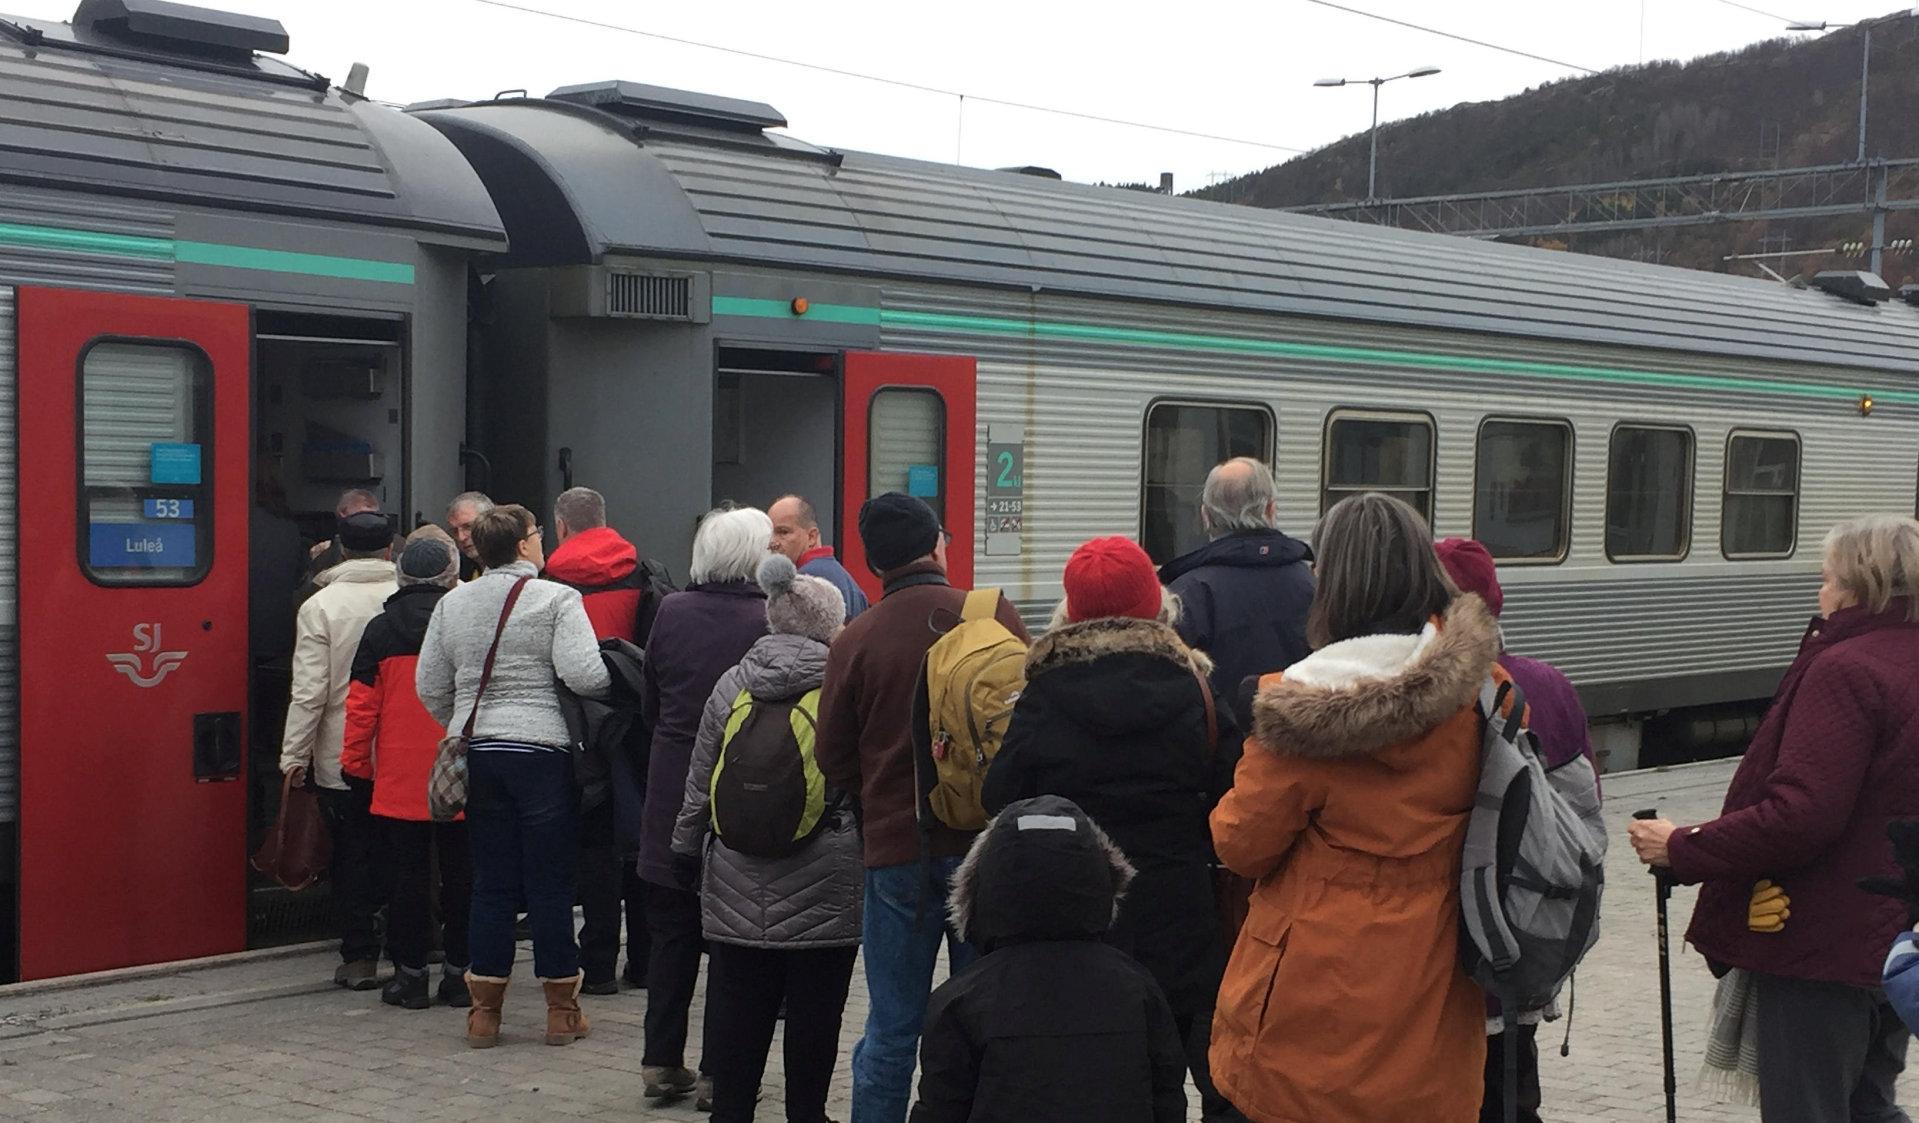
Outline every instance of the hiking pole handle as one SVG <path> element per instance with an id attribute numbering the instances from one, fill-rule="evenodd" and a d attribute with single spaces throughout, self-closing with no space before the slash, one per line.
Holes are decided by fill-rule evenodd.
<path id="1" fill-rule="evenodd" d="M 1669 896 L 1671 889 L 1670 871 L 1654 866 L 1649 866 L 1648 870 L 1655 877 L 1662 898 Z M 1659 813 L 1656 807 L 1634 811 L 1633 820 L 1642 821 L 1655 820 L 1659 818 Z"/>

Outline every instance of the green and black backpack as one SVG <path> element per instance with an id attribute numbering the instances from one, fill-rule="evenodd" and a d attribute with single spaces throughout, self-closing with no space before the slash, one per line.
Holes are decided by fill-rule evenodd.
<path id="1" fill-rule="evenodd" d="M 780 700 L 759 700 L 743 689 L 734 702 L 722 738 L 709 789 L 710 822 L 714 835 L 733 851 L 753 857 L 783 858 L 802 850 L 828 822 L 827 784 L 815 758 L 815 739 L 820 692 L 817 688 L 797 697 Z"/>

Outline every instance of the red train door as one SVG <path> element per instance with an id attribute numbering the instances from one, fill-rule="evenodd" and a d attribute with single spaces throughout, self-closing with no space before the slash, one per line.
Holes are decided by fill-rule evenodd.
<path id="1" fill-rule="evenodd" d="M 843 371 L 844 447 L 839 545 L 843 563 L 873 599 L 879 598 L 879 582 L 867 567 L 858 532 L 858 508 L 870 496 L 896 490 L 924 498 L 940 515 L 953 538 L 948 548 L 948 575 L 956 586 L 971 587 L 975 547 L 976 359 L 965 357 L 866 352 L 847 352 Z"/>
<path id="2" fill-rule="evenodd" d="M 246 306 L 152 297 L 21 288 L 18 293 L 18 410 L 20 721 L 19 977 L 33 979 L 240 950 L 245 946 L 245 798 L 242 720 L 246 695 L 250 315 Z"/>

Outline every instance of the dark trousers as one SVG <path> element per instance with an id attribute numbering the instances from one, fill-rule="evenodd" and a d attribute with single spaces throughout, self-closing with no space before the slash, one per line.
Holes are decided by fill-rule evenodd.
<path id="1" fill-rule="evenodd" d="M 707 1020 L 716 1050 L 708 1059 L 714 1087 L 712 1123 L 752 1123 L 780 1006 L 785 1001 L 784 1056 L 787 1123 L 825 1123 L 825 1108 L 837 1058 L 840 1029 L 858 947 L 791 949 L 750 947 L 714 942 L 709 947 Z"/>
<path id="2" fill-rule="evenodd" d="M 1175 1027 L 1183 1044 L 1190 1074 L 1200 1097 L 1203 1123 L 1246 1123 L 1246 1119 L 1214 1085 L 1210 1077 L 1209 1054 L 1213 1011 L 1209 1009 L 1202 1012 L 1175 1016 Z"/>
<path id="3" fill-rule="evenodd" d="M 341 961 L 379 960 L 382 948 L 378 912 L 384 903 L 386 876 L 379 830 L 370 811 L 371 783 L 349 778 L 347 790 L 319 789 L 322 809 L 332 841 L 330 873 L 332 899 L 341 936 Z"/>
<path id="4" fill-rule="evenodd" d="M 1762 1118 L 1768 1123 L 1906 1123 L 1908 1116 L 1896 1106 L 1895 1083 L 1903 1068 L 1911 1034 L 1880 991 L 1834 983 L 1802 980 L 1754 972 L 1759 1017 L 1758 1042 Z"/>
<path id="5" fill-rule="evenodd" d="M 1504 1033 L 1488 1036 L 1484 1074 L 1484 1096 L 1479 1117 L 1481 1123 L 1506 1123 L 1504 1106 L 1505 1054 L 1508 1034 L 1514 1035 L 1518 1053 L 1517 1076 L 1516 1119 L 1521 1123 L 1540 1123 L 1541 1094 L 1536 1037 L 1537 1024 L 1513 1026 Z"/>
<path id="6" fill-rule="evenodd" d="M 582 915 L 579 938 L 581 964 L 587 984 L 611 981 L 617 972 L 623 908 L 626 916 L 629 971 L 641 978 L 646 970 L 648 941 L 640 881 L 630 861 L 622 861 L 614 835 L 614 811 L 610 801 L 582 814 L 578 858 L 578 892 Z"/>
<path id="7" fill-rule="evenodd" d="M 646 883 L 638 876 L 634 860 L 624 856 L 620 861 L 622 892 L 625 907 L 627 959 L 625 971 L 631 981 L 642 985 L 647 976 L 651 954 L 651 936 L 645 913 Z"/>
<path id="8" fill-rule="evenodd" d="M 569 978 L 579 973 L 579 955 L 573 929 L 574 875 L 578 844 L 577 799 L 570 756 L 564 752 L 521 752 L 486 750 L 469 753 L 469 794 L 466 812 L 473 871 L 470 931 L 471 970 L 477 975 L 508 978 L 514 961 L 515 920 L 523 902 L 533 934 L 535 974 L 542 978 Z"/>
<path id="9" fill-rule="evenodd" d="M 425 970 L 437 934 L 449 968 L 464 968 L 468 961 L 468 927 L 470 919 L 472 878 L 467 831 L 465 822 L 440 823 L 376 817 L 384 829 L 391 866 L 391 885 L 388 898 L 388 944 L 395 965 L 413 970 Z M 436 850 L 438 856 L 440 916 L 445 919 L 436 934 L 433 906 L 434 882 L 433 873 Z"/>
<path id="10" fill-rule="evenodd" d="M 650 883 L 645 886 L 646 916 L 651 942 L 648 971 L 643 1066 L 684 1067 L 690 1009 L 698 979 L 701 956 L 706 947 L 701 928 L 700 899 L 696 893 Z M 709 1016 L 706 1020 L 700 1069 L 705 1072 L 710 1064 L 713 1021 Z"/>

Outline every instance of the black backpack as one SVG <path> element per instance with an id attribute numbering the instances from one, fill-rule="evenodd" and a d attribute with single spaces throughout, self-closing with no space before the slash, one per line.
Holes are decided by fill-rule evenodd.
<path id="1" fill-rule="evenodd" d="M 733 703 L 709 785 L 709 811 L 712 833 L 731 850 L 748 856 L 775 859 L 789 856 L 804 848 L 830 821 L 827 785 L 814 753 L 820 692 L 817 688 L 797 697 L 774 701 L 756 699 L 744 689 Z"/>
<path id="2" fill-rule="evenodd" d="M 642 594 L 636 614 L 633 642 L 641 649 L 646 648 L 661 601 L 669 594 L 679 591 L 666 567 L 655 559 L 641 558 L 633 572 L 618 581 L 597 585 L 586 585 L 569 582 L 561 582 L 585 596 L 614 591 L 639 590 Z"/>

